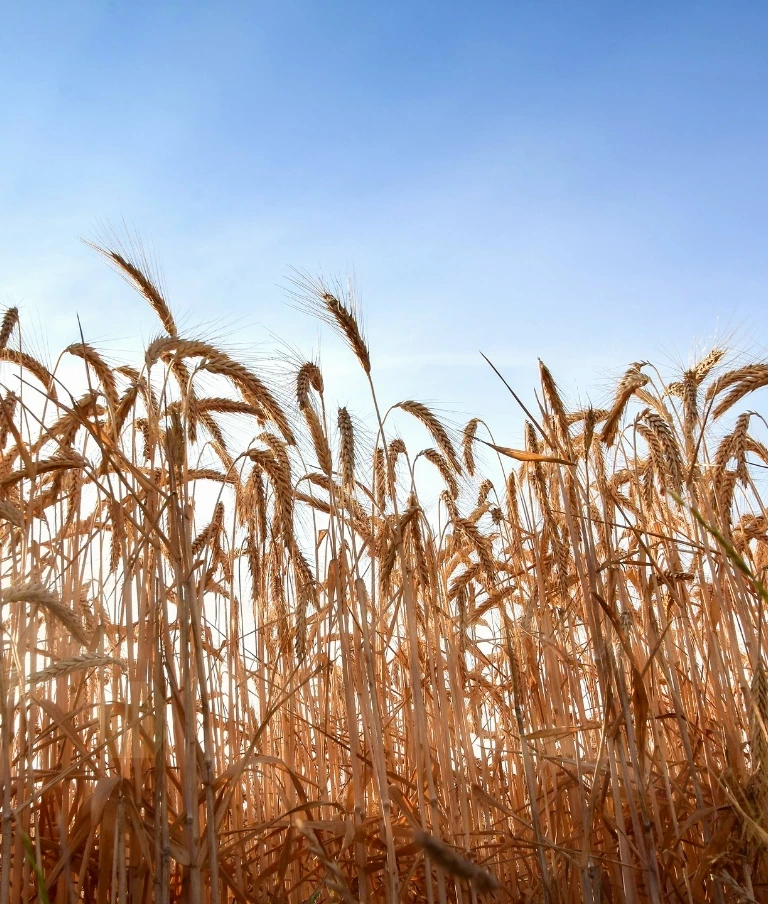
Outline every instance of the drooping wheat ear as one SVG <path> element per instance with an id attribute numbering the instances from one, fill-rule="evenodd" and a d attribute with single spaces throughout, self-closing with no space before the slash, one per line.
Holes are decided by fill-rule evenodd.
<path id="1" fill-rule="evenodd" d="M 278 462 L 279 466 L 286 476 L 289 486 L 291 485 L 291 468 L 290 459 L 285 444 L 276 436 L 268 431 L 264 431 L 257 436 L 257 440 L 263 442 L 271 451 Z"/>
<path id="2" fill-rule="evenodd" d="M 3 603 L 16 603 L 21 602 L 35 604 L 41 607 L 62 624 L 81 645 L 86 645 L 88 640 L 86 632 L 75 612 L 60 601 L 57 595 L 45 588 L 42 584 L 35 582 L 17 583 L 4 592 L 1 598 Z"/>
<path id="3" fill-rule="evenodd" d="M 763 661 L 759 660 L 756 665 L 751 684 L 750 745 L 753 773 L 757 781 L 761 798 L 768 796 L 768 678 Z"/>
<path id="4" fill-rule="evenodd" d="M 219 353 L 204 360 L 201 367 L 207 371 L 227 377 L 236 385 L 246 402 L 264 411 L 267 418 L 272 421 L 282 434 L 286 442 L 291 445 L 295 445 L 295 437 L 285 413 L 273 395 L 263 382 L 243 365 L 234 361 L 228 356 Z"/>
<path id="5" fill-rule="evenodd" d="M 711 382 L 707 388 L 705 394 L 705 398 L 708 402 L 715 396 L 754 373 L 756 368 L 760 368 L 764 365 L 757 365 L 752 364 L 736 368 L 721 375 Z"/>
<path id="6" fill-rule="evenodd" d="M 126 663 L 119 659 L 106 655 L 90 652 L 72 658 L 61 660 L 38 672 L 32 674 L 29 678 L 30 685 L 40 684 L 78 671 L 105 666 L 111 666 L 124 670 L 128 667 Z"/>
<path id="7" fill-rule="evenodd" d="M 406 454 L 406 447 L 404 441 L 399 437 L 395 437 L 389 444 L 387 451 L 387 470 L 389 485 L 389 492 L 393 499 L 396 493 L 396 468 L 398 459 L 401 454 Z"/>
<path id="8" fill-rule="evenodd" d="M 464 462 L 469 475 L 474 477 L 475 469 L 475 460 L 473 452 L 473 445 L 477 429 L 480 422 L 478 418 L 472 418 L 465 426 L 462 437 L 462 450 Z"/>
<path id="9" fill-rule="evenodd" d="M 632 394 L 649 382 L 649 378 L 636 367 L 630 367 L 619 382 L 616 393 L 614 402 L 603 427 L 600 438 L 610 448 L 615 441 L 622 415 Z"/>
<path id="10" fill-rule="evenodd" d="M 5 348 L 7 345 L 15 328 L 18 324 L 19 316 L 18 307 L 12 306 L 7 309 L 0 323 L 0 348 Z"/>
<path id="11" fill-rule="evenodd" d="M 443 490 L 440 495 L 440 498 L 444 505 L 448 514 L 449 519 L 454 522 L 460 517 L 455 499 L 448 490 Z"/>
<path id="12" fill-rule="evenodd" d="M 174 358 L 183 359 L 197 357 L 216 357 L 221 354 L 217 348 L 204 340 L 187 339 L 176 336 L 158 336 L 149 343 L 145 351 L 145 363 L 149 369 L 160 359 L 169 361 Z"/>
<path id="13" fill-rule="evenodd" d="M 316 603 L 317 591 L 317 583 L 311 567 L 305 556 L 299 547 L 298 543 L 292 538 L 290 542 L 290 552 L 291 560 L 297 580 L 296 579 L 297 586 L 305 592 L 309 601 Z"/>
<path id="14" fill-rule="evenodd" d="M 340 469 L 343 485 L 349 490 L 354 484 L 355 461 L 355 444 L 352 420 L 346 407 L 339 407 L 337 417 L 337 423 L 339 434 L 339 447 Z"/>
<path id="15" fill-rule="evenodd" d="M 159 288 L 155 284 L 135 263 L 118 252 L 92 243 L 87 243 L 95 250 L 104 256 L 112 263 L 123 278 L 143 295 L 157 315 L 168 334 L 172 336 L 177 336 L 177 328 L 169 307 Z"/>
<path id="16" fill-rule="evenodd" d="M 433 412 L 426 406 L 414 400 L 406 400 L 394 406 L 410 414 L 421 422 L 427 429 L 433 438 L 439 449 L 457 473 L 462 473 L 462 468 L 454 447 L 445 428 Z"/>
<path id="17" fill-rule="evenodd" d="M 567 443 L 569 437 L 567 416 L 563 402 L 558 389 L 550 371 L 546 365 L 539 358 L 539 365 L 541 382 L 544 395 L 552 411 L 561 437 Z"/>
<path id="18" fill-rule="evenodd" d="M 101 383 L 104 394 L 109 404 L 113 415 L 117 412 L 119 405 L 119 398 L 114 373 L 94 348 L 85 342 L 77 342 L 67 347 L 64 351 L 85 361 L 91 368 Z"/>
<path id="19" fill-rule="evenodd" d="M 483 893 L 491 892 L 500 888 L 500 883 L 491 873 L 475 864 L 442 841 L 423 831 L 419 831 L 414 834 L 414 843 L 423 850 L 433 861 L 450 874 L 467 881 L 476 892 Z"/>
<path id="20" fill-rule="evenodd" d="M 758 389 L 768 385 L 768 364 L 756 364 L 726 374 L 709 386 L 713 396 L 719 394 L 731 385 L 733 387 L 725 397 L 718 402 L 713 411 L 713 417 L 717 419 L 725 413 L 735 404 L 748 394 Z"/>
<path id="21" fill-rule="evenodd" d="M 493 488 L 493 483 L 490 479 L 486 478 L 481 483 L 478 492 L 477 506 L 481 506 L 486 502 L 488 495 Z"/>
<path id="22" fill-rule="evenodd" d="M 45 387 L 49 397 L 53 402 L 57 402 L 57 395 L 54 377 L 45 366 L 32 356 L 20 350 L 4 348 L 0 348 L 0 361 L 4 361 L 16 364 L 27 370 L 39 380 Z"/>
<path id="23" fill-rule="evenodd" d="M 203 412 L 207 412 L 221 414 L 234 414 L 259 415 L 260 412 L 248 403 L 225 397 L 203 397 L 196 399 L 196 408 L 198 413 Z"/>
<path id="24" fill-rule="evenodd" d="M 646 409 L 639 417 L 648 424 L 648 432 L 642 431 L 642 424 L 638 428 L 648 441 L 653 454 L 657 472 L 664 476 L 666 485 L 679 493 L 682 484 L 683 466 L 682 456 L 673 432 L 665 420 L 654 412 Z"/>
<path id="25" fill-rule="evenodd" d="M 13 424 L 17 405 L 20 399 L 11 391 L 9 391 L 3 399 L 0 395 L 0 450 L 4 450 L 9 436 L 12 435 L 11 425 Z"/>
<path id="26" fill-rule="evenodd" d="M 278 504 L 277 508 L 280 516 L 280 530 L 286 536 L 292 536 L 292 526 L 293 497 L 290 470 L 286 470 L 285 466 L 274 454 L 266 450 L 251 450 L 249 456 L 256 466 L 262 469 L 269 479 L 274 489 Z"/>
<path id="27" fill-rule="evenodd" d="M 213 447 L 220 459 L 225 470 L 229 471 L 233 463 L 233 459 L 229 451 L 227 443 L 221 428 L 215 418 L 208 412 L 202 412 L 198 411 L 197 418 L 211 437 Z"/>
<path id="28" fill-rule="evenodd" d="M 436 449 L 428 448 L 419 453 L 437 469 L 446 485 L 446 488 L 455 500 L 459 494 L 459 486 L 456 478 L 455 473 L 444 456 L 439 453 Z"/>
<path id="29" fill-rule="evenodd" d="M 321 469 L 325 474 L 330 476 L 332 472 L 332 457 L 328 440 L 319 417 L 312 404 L 308 400 L 301 409 L 307 423 L 318 463 Z"/>
<path id="30" fill-rule="evenodd" d="M 297 404 L 301 410 L 309 401 L 309 392 L 310 388 L 314 389 L 318 394 L 322 394 L 324 390 L 324 383 L 321 371 L 315 362 L 306 362 L 298 369 L 296 380 L 296 392 Z"/>

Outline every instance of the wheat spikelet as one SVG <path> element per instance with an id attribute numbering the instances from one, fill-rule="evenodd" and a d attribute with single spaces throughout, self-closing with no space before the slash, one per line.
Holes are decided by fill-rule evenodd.
<path id="1" fill-rule="evenodd" d="M 462 449 L 464 462 L 469 475 L 474 477 L 475 469 L 475 461 L 473 451 L 473 446 L 477 429 L 480 422 L 477 418 L 469 420 L 465 427 L 462 437 Z"/>
<path id="2" fill-rule="evenodd" d="M 170 336 L 175 336 L 177 332 L 176 324 L 167 303 L 159 289 L 153 282 L 135 263 L 115 250 L 88 243 L 94 250 L 103 255 L 112 263 L 127 282 L 139 291 L 143 295 L 159 318 L 163 326 Z"/>
<path id="3" fill-rule="evenodd" d="M 18 323 L 19 317 L 18 307 L 12 306 L 7 308 L 0 324 L 0 349 L 5 349 Z"/>
<path id="4" fill-rule="evenodd" d="M 381 447 L 377 447 L 374 454 L 374 498 L 379 509 L 383 510 L 386 504 L 387 488 L 387 473 L 385 457 L 385 452 Z"/>
<path id="5" fill-rule="evenodd" d="M 4 450 L 8 441 L 8 437 L 12 435 L 11 425 L 14 423 L 14 418 L 18 402 L 18 398 L 13 392 L 9 391 L 4 398 L 0 397 L 0 450 Z"/>
<path id="6" fill-rule="evenodd" d="M 713 408 L 713 417 L 717 419 L 729 410 L 735 404 L 751 392 L 768 385 L 768 364 L 760 364 L 741 369 L 739 379 L 728 394 Z M 717 386 L 715 392 L 718 394 L 729 385 L 725 378 L 712 386 Z M 725 375 L 726 379 L 732 375 Z"/>
<path id="7" fill-rule="evenodd" d="M 204 412 L 220 414 L 242 414 L 259 416 L 259 410 L 246 403 L 224 397 L 204 397 L 195 399 L 195 405 L 198 412 Z"/>
<path id="8" fill-rule="evenodd" d="M 148 344 L 145 353 L 145 365 L 150 368 L 161 359 L 169 362 L 175 359 L 180 360 L 193 357 L 208 358 L 216 358 L 223 355 L 216 347 L 203 340 L 191 339 L 173 335 L 169 336 L 158 336 Z"/>
<path id="9" fill-rule="evenodd" d="M 325 432 L 318 416 L 311 403 L 307 402 L 302 408 L 302 412 L 309 428 L 312 441 L 318 463 L 322 471 L 326 474 L 330 476 L 333 470 L 331 450 Z"/>
<path id="10" fill-rule="evenodd" d="M 265 472 L 273 487 L 278 501 L 278 509 L 280 513 L 280 529 L 285 535 L 292 536 L 293 489 L 291 480 L 290 465 L 279 444 L 274 442 L 270 451 L 262 450 L 251 450 L 248 455 L 254 463 Z M 263 433 L 259 438 L 266 442 L 275 438 Z"/>
<path id="11" fill-rule="evenodd" d="M 698 420 L 699 412 L 698 405 L 699 383 L 693 370 L 684 371 L 683 380 L 667 384 L 666 391 L 668 395 L 680 398 L 683 404 L 683 410 L 684 430 L 689 449 L 692 444 L 694 429 Z"/>
<path id="12" fill-rule="evenodd" d="M 74 356 L 82 358 L 92 369 L 101 383 L 103 391 L 113 413 L 117 411 L 119 406 L 118 392 L 113 372 L 94 348 L 85 342 L 79 342 L 68 346 L 64 351 Z"/>
<path id="13" fill-rule="evenodd" d="M 339 407 L 337 414 L 337 425 L 339 433 L 339 468 L 343 485 L 350 489 L 354 483 L 355 461 L 355 444 L 353 424 L 348 411 L 345 407 Z"/>
<path id="14" fill-rule="evenodd" d="M 698 386 L 708 377 L 711 372 L 720 362 L 726 354 L 726 350 L 715 346 L 704 358 L 693 367 L 691 371 L 693 378 Z"/>
<path id="15" fill-rule="evenodd" d="M 229 472 L 233 465 L 233 460 L 228 448 L 224 435 L 216 419 L 207 411 L 198 411 L 197 418 L 211 437 L 213 447 L 220 459 L 225 470 Z"/>
<path id="16" fill-rule="evenodd" d="M 323 279 L 314 279 L 303 272 L 295 271 L 296 276 L 290 280 L 298 290 L 292 293 L 301 307 L 325 321 L 340 335 L 344 338 L 354 353 L 366 374 L 370 376 L 371 368 L 370 354 L 364 337 L 356 300 L 352 291 L 342 292 L 338 285 L 333 292 Z"/>
<path id="17" fill-rule="evenodd" d="M 763 365 L 757 365 L 751 364 L 738 368 L 734 369 L 720 376 L 709 384 L 705 393 L 705 398 L 708 402 L 717 395 L 745 378 L 753 375 L 761 369 Z"/>
<path id="18" fill-rule="evenodd" d="M 406 445 L 401 438 L 397 437 L 389 443 L 387 450 L 387 470 L 389 482 L 389 489 L 390 493 L 394 498 L 396 490 L 396 473 L 397 463 L 400 455 L 407 455 Z"/>
<path id="19" fill-rule="evenodd" d="M 492 580 L 495 571 L 491 545 L 487 537 L 481 534 L 476 525 L 468 519 L 458 517 L 454 517 L 453 522 L 455 529 L 469 540 L 478 555 L 480 562 L 485 570 L 489 580 Z"/>
<path id="20" fill-rule="evenodd" d="M 723 438 L 716 451 L 714 461 L 714 477 L 715 483 L 719 482 L 729 462 L 735 459 L 737 464 L 736 471 L 738 478 L 745 483 L 747 476 L 746 457 L 749 425 L 751 413 L 747 412 L 739 416 L 732 432 Z"/>
<path id="21" fill-rule="evenodd" d="M 1 599 L 5 603 L 11 603 L 24 602 L 38 605 L 59 621 L 80 644 L 85 645 L 88 639 L 86 631 L 74 611 L 60 601 L 57 595 L 45 588 L 42 584 L 35 582 L 17 583 L 2 593 Z"/>
<path id="22" fill-rule="evenodd" d="M 168 425 L 163 435 L 163 444 L 170 471 L 179 476 L 185 464 L 187 447 L 185 440 L 183 424 L 178 409 L 169 410 Z"/>
<path id="23" fill-rule="evenodd" d="M 335 322 L 339 331 L 347 340 L 366 374 L 370 374 L 371 368 L 370 356 L 367 345 L 363 337 L 356 313 L 353 307 L 345 305 L 333 294 L 326 291 L 322 293 L 322 299 L 328 311 Z"/>
<path id="24" fill-rule="evenodd" d="M 309 392 L 310 388 L 314 389 L 319 395 L 323 393 L 324 385 L 321 371 L 317 365 L 313 362 L 306 362 L 298 369 L 296 380 L 296 392 L 297 404 L 301 410 L 309 401 Z"/>
<path id="25" fill-rule="evenodd" d="M 18 365 L 33 374 L 45 388 L 50 399 L 55 403 L 58 399 L 54 377 L 40 362 L 30 355 L 20 350 L 9 349 L 3 346 L 0 350 L 0 361 L 4 361 Z"/>
<path id="26" fill-rule="evenodd" d="M 65 676 L 78 671 L 106 666 L 111 666 L 124 670 L 128 667 L 122 660 L 113 657 L 96 653 L 85 653 L 78 656 L 56 662 L 44 669 L 30 675 L 28 680 L 31 685 L 39 684 Z"/>
<path id="27" fill-rule="evenodd" d="M 275 398 L 262 381 L 242 365 L 220 353 L 205 360 L 201 366 L 207 371 L 227 377 L 237 386 L 246 401 L 254 407 L 264 411 L 267 418 L 272 421 L 280 431 L 286 441 L 291 444 L 295 444 L 295 437 L 285 414 Z"/>
<path id="28" fill-rule="evenodd" d="M 447 490 L 454 499 L 458 498 L 459 492 L 459 486 L 454 472 L 445 457 L 439 453 L 436 449 L 430 448 L 424 450 L 420 453 L 423 457 L 437 468 L 446 485 Z"/>
<path id="29" fill-rule="evenodd" d="M 115 434 L 118 438 L 126 423 L 129 416 L 134 409 L 138 398 L 140 390 L 138 384 L 131 384 L 119 399 L 116 409 L 114 409 L 113 420 Z"/>
<path id="30" fill-rule="evenodd" d="M 568 413 L 566 419 L 567 424 L 571 426 L 585 420 L 589 417 L 591 419 L 593 426 L 607 418 L 611 411 L 607 409 L 596 409 L 590 406 L 589 407 L 581 409 Z"/>
<path id="31" fill-rule="evenodd" d="M 478 490 L 477 506 L 481 506 L 486 502 L 488 495 L 493 488 L 493 482 L 487 478 L 482 481 Z"/>
<path id="32" fill-rule="evenodd" d="M 420 526 L 418 517 L 415 517 L 409 524 L 407 531 L 412 544 L 413 555 L 416 565 L 415 571 L 421 586 L 425 591 L 430 587 L 431 581 L 431 572 L 426 556 L 424 540 Z M 412 504 L 411 507 L 418 507 L 417 499 L 411 499 Z"/>
<path id="33" fill-rule="evenodd" d="M 209 524 L 198 535 L 193 542 L 191 551 L 193 556 L 197 556 L 204 547 L 208 545 L 214 545 L 223 524 L 224 512 L 224 504 L 219 500 L 214 509 L 214 513 Z"/>
<path id="34" fill-rule="evenodd" d="M 600 438 L 606 446 L 611 447 L 615 441 L 620 421 L 629 400 L 634 393 L 649 382 L 649 378 L 636 367 L 631 367 L 624 375 L 620 381 L 616 393 L 614 403 L 604 423 Z"/>
<path id="35" fill-rule="evenodd" d="M 649 432 L 642 431 L 643 435 L 649 440 L 653 453 L 656 457 L 655 463 L 657 470 L 665 479 L 665 484 L 679 493 L 682 485 L 683 465 L 682 456 L 673 433 L 666 421 L 654 412 L 647 409 L 639 417 L 648 423 Z"/>
<path id="36" fill-rule="evenodd" d="M 456 473 L 461 473 L 462 469 L 457 454 L 445 428 L 436 416 L 424 404 L 411 400 L 398 403 L 395 407 L 407 412 L 420 421 L 428 430 L 439 449 Z"/>
<path id="37" fill-rule="evenodd" d="M 559 436 L 564 440 L 567 446 L 569 439 L 569 423 L 565 408 L 558 389 L 550 371 L 546 365 L 539 358 L 539 366 L 541 382 L 544 395 L 548 402 L 554 416 Z"/>

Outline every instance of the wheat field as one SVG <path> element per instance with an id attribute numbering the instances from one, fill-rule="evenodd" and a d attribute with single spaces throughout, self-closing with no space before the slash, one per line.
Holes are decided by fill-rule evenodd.
<path id="1" fill-rule="evenodd" d="M 629 366 L 605 409 L 569 410 L 544 363 L 534 411 L 518 407 L 526 448 L 500 446 L 479 417 L 456 431 L 418 401 L 380 399 L 375 391 L 375 365 L 352 297 L 318 280 L 296 277 L 295 302 L 342 335 L 370 388 L 373 424 L 326 399 L 322 369 L 312 360 L 292 367 L 291 398 L 215 343 L 182 335 L 158 284 L 139 258 L 117 247 L 99 249 L 158 316 L 158 332 L 141 361 L 114 367 L 83 339 L 60 355 L 83 373 L 77 392 L 27 349 L 16 309 L 6 311 L 0 330 L 0 651 L 2 832 L 0 903 L 279 902 L 712 902 L 768 900 L 768 681 L 762 652 L 768 525 L 761 489 L 768 460 L 755 391 L 768 384 L 768 363 L 734 363 L 725 348 L 713 348 L 669 383 L 643 361 Z M 408 449 L 401 436 L 407 422 L 424 441 Z"/>

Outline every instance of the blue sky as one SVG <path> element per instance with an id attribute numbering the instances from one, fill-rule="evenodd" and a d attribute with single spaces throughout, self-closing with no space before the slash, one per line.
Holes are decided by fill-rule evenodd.
<path id="1" fill-rule="evenodd" d="M 0 302 L 18 304 L 52 354 L 77 337 L 77 312 L 87 337 L 117 360 L 158 330 L 152 314 L 78 238 L 94 236 L 104 222 L 137 230 L 159 258 L 171 303 L 192 331 L 211 330 L 249 356 L 269 353 L 272 332 L 307 353 L 319 345 L 338 400 L 358 403 L 349 356 L 326 330 L 286 305 L 284 285 L 291 266 L 332 275 L 354 272 L 362 296 L 377 383 L 389 402 L 409 396 L 431 401 L 461 421 L 465 413 L 489 414 L 504 440 L 519 436 L 520 418 L 476 351 L 494 357 L 516 389 L 531 386 L 538 356 L 548 362 L 571 400 L 589 393 L 598 403 L 616 373 L 632 360 L 686 361 L 691 350 L 733 332 L 740 349 L 763 353 L 768 279 L 768 8 L 762 3 L 435 2 L 125 3 L 95 2 L 4 4 L 0 16 Z"/>

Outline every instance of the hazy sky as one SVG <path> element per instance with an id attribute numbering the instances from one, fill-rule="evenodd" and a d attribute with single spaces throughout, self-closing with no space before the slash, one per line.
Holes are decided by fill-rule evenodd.
<path id="1" fill-rule="evenodd" d="M 137 230 L 159 258 L 172 305 L 192 331 L 213 330 L 252 358 L 273 332 L 308 353 L 318 346 L 340 402 L 357 400 L 350 357 L 324 328 L 284 304 L 290 265 L 331 275 L 354 272 L 362 296 L 377 382 L 388 402 L 415 396 L 453 413 L 492 413 L 504 440 L 519 435 L 520 418 L 477 352 L 484 349 L 518 389 L 532 383 L 538 355 L 546 360 L 572 400 L 578 387 L 597 401 L 614 374 L 636 359 L 687 360 L 690 350 L 735 329 L 740 346 L 763 351 L 768 280 L 768 7 L 762 2 L 386 2 L 29 2 L 0 4 L 0 302 L 20 304 L 27 322 L 46 335 L 50 354 L 77 338 L 77 312 L 87 338 L 116 359 L 158 331 L 152 312 L 81 242 L 105 223 Z"/>

